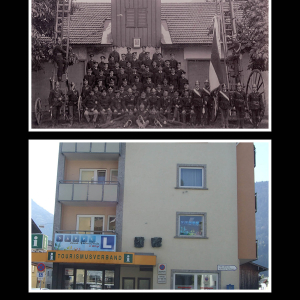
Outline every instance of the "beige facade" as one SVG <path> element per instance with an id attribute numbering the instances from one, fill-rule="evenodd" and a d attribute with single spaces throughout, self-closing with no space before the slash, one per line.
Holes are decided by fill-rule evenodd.
<path id="1" fill-rule="evenodd" d="M 237 266 L 237 271 L 222 271 L 220 286 L 224 290 L 227 284 L 232 284 L 237 288 L 239 284 L 239 275 L 237 213 L 236 143 L 127 143 L 126 148 L 125 187 L 124 193 L 123 228 L 122 247 L 124 251 L 147 252 L 153 252 L 157 257 L 157 263 L 167 263 L 166 284 L 157 284 L 157 267 L 153 269 L 153 289 L 168 289 L 173 288 L 173 278 L 170 270 L 197 270 L 209 270 L 217 273 L 217 265 L 233 265 Z M 207 216 L 207 239 L 193 239 L 175 238 L 176 234 L 176 212 L 205 212 Z M 207 190 L 187 189 L 176 189 L 177 164 L 206 164 Z M 145 246 L 139 249 L 133 247 L 133 239 L 140 236 L 145 237 Z M 151 237 L 162 237 L 162 247 L 158 248 L 151 247 Z M 121 277 L 123 271 L 121 266 Z"/>

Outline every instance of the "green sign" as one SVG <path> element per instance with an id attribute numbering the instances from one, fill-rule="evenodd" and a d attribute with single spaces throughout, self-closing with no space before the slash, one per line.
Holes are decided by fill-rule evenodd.
<path id="1" fill-rule="evenodd" d="M 133 259 L 133 255 L 131 254 L 124 254 L 124 263 L 132 263 Z"/>
<path id="2" fill-rule="evenodd" d="M 56 256 L 56 252 L 48 252 L 48 260 L 49 260 L 52 261 L 50 260 L 55 260 Z"/>
<path id="3" fill-rule="evenodd" d="M 34 250 L 35 249 L 47 250 L 48 242 L 48 236 L 47 236 L 43 234 L 32 234 L 32 241 L 31 246 Z"/>

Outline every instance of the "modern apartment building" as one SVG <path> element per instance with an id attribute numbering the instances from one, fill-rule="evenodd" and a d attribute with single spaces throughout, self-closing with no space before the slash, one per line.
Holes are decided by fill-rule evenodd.
<path id="1" fill-rule="evenodd" d="M 131 142 L 125 143 L 106 143 L 61 143 L 59 152 L 54 222 L 53 249 L 44 255 L 45 260 L 53 262 L 52 288 L 57 289 L 223 289 L 231 288 L 239 289 L 240 265 L 256 259 L 254 165 L 254 143 L 202 143 L 198 142 L 146 143 Z"/>

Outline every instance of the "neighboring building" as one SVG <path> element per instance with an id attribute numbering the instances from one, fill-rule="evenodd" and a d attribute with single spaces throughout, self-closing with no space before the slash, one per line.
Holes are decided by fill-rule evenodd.
<path id="1" fill-rule="evenodd" d="M 213 289 L 240 288 L 240 275 L 241 265 L 256 259 L 254 168 L 254 143 L 181 143 L 61 143 L 59 152 L 54 222 L 53 250 L 34 260 L 53 262 L 52 289 Z"/>
<path id="2" fill-rule="evenodd" d="M 263 288 L 261 289 L 265 289 L 266 286 L 264 286 L 260 284 L 259 280 L 259 273 L 268 270 L 268 268 L 262 266 L 254 263 L 255 262 L 249 262 L 242 265 L 241 264 L 240 271 L 240 289 L 259 289 L 259 284 Z"/>
<path id="3" fill-rule="evenodd" d="M 49 263 L 45 263 L 46 268 L 45 273 L 46 271 L 46 277 L 42 280 L 41 284 L 41 288 L 46 288 L 51 289 L 52 285 L 52 264 L 50 261 Z M 38 261 L 33 261 L 32 259 L 31 266 L 31 288 L 39 288 L 40 284 L 37 278 L 37 271 L 38 273 L 37 267 Z M 39 227 L 34 221 L 35 220 L 31 219 L 31 233 L 34 234 L 41 234 L 42 236 L 42 232 Z M 50 250 L 52 249 L 51 245 L 52 247 L 51 241 L 47 244 L 47 249 Z M 44 250 L 36 250 L 32 249 L 32 251 L 44 252 Z"/>
<path id="4" fill-rule="evenodd" d="M 123 0 L 111 0 L 111 3 L 75 3 L 78 7 L 71 16 L 70 23 L 70 44 L 73 50 L 78 56 L 80 62 L 69 67 L 68 77 L 70 81 L 74 81 L 78 89 L 81 89 L 82 82 L 85 72 L 87 62 L 91 53 L 95 55 L 94 60 L 100 61 L 100 56 L 104 55 L 107 60 L 113 44 L 118 46 L 118 53 L 127 53 L 126 46 L 132 47 L 132 52 L 137 52 L 137 57 L 142 51 L 141 46 L 146 46 L 151 58 L 155 50 L 155 46 L 160 46 L 163 59 L 170 59 L 170 53 L 174 52 L 176 60 L 181 62 L 181 68 L 185 71 L 190 84 L 190 89 L 194 88 L 195 81 L 199 80 L 202 88 L 209 74 L 209 64 L 211 56 L 212 34 L 208 35 L 208 29 L 212 24 L 212 19 L 216 12 L 216 3 L 207 2 L 185 3 L 163 3 L 159 0 L 141 0 L 137 1 Z M 32 73 L 32 98 L 34 102 L 38 96 L 47 99 L 49 95 L 49 79 L 52 75 L 53 64 L 46 63 L 42 71 Z M 247 69 L 249 56 L 246 52 L 241 61 L 243 72 L 242 83 L 246 85 L 251 71 Z M 268 72 L 262 73 L 265 84 L 266 99 L 268 99 Z M 241 18 L 241 10 L 238 10 L 239 2 L 234 2 L 237 18 Z M 224 56 L 222 52 L 221 60 L 224 65 Z M 224 7 L 228 7 L 228 3 L 224 3 Z"/>

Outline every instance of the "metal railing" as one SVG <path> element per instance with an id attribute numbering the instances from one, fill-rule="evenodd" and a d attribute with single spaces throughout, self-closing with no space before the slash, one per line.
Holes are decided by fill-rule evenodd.
<path id="1" fill-rule="evenodd" d="M 117 235 L 117 233 L 113 230 L 114 231 L 109 230 L 111 231 L 99 231 L 83 230 L 56 230 L 55 233 L 60 233 L 65 234 L 63 233 L 77 234 L 75 233 L 82 234 L 88 234 L 86 233 L 93 234 L 98 234 L 103 235 L 101 234 L 110 235 Z"/>
<path id="2" fill-rule="evenodd" d="M 81 199 L 84 201 L 115 201 L 113 200 L 109 200 L 106 198 L 105 200 L 105 187 L 107 186 L 111 186 L 116 185 L 117 187 L 117 191 L 116 202 L 118 202 L 120 183 L 117 181 L 85 181 L 79 180 L 81 181 L 69 180 L 60 180 L 58 185 L 63 184 L 71 184 L 72 186 L 71 197 L 72 198 L 65 201 L 74 201 L 74 185 L 83 184 L 87 185 L 87 190 L 85 199 Z M 89 199 L 89 196 L 90 186 L 98 186 L 96 185 L 102 186 L 102 192 L 101 199 L 95 200 L 93 200 Z M 63 201 L 65 199 L 59 199 L 59 201 Z"/>

